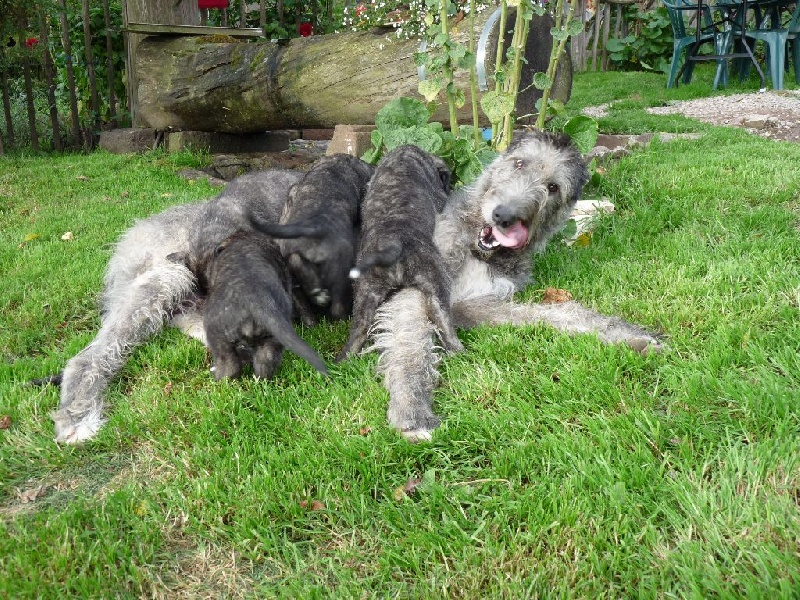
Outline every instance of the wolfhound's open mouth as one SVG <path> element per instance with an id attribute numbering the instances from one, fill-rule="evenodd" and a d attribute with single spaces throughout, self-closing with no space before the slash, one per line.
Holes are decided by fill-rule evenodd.
<path id="1" fill-rule="evenodd" d="M 501 231 L 499 227 L 486 224 L 480 232 L 478 238 L 478 247 L 484 251 L 491 251 L 503 247 L 515 250 L 520 249 L 527 243 L 529 230 L 520 219 L 513 225 Z"/>

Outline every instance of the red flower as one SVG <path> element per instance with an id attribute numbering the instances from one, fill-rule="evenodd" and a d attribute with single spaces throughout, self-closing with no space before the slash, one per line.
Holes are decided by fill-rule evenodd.
<path id="1" fill-rule="evenodd" d="M 360 3 L 356 6 L 355 11 L 356 16 L 360 16 L 362 15 L 366 12 L 367 8 L 365 4 L 361 3 Z"/>
<path id="2" fill-rule="evenodd" d="M 31 48 L 38 44 L 40 41 L 36 38 L 31 37 L 33 38 L 28 38 L 26 41 L 26 46 L 27 48 Z"/>
<path id="3" fill-rule="evenodd" d="M 312 24 L 307 22 L 303 22 L 298 25 L 298 32 L 300 36 L 305 37 L 310 37 L 313 33 L 313 28 Z"/>

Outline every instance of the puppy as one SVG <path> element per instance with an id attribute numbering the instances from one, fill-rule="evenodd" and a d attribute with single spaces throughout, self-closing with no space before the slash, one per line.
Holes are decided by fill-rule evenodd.
<path id="1" fill-rule="evenodd" d="M 202 310 L 207 343 L 214 360 L 214 375 L 217 380 L 238 377 L 245 363 L 251 363 L 255 377 L 271 379 L 279 367 L 284 347 L 305 359 L 320 372 L 327 375 L 326 365 L 316 352 L 298 336 L 292 325 L 292 301 L 288 291 L 291 282 L 287 265 L 276 244 L 266 236 L 250 231 L 238 231 L 224 240 L 209 254 L 194 262 L 185 255 L 174 254 L 167 257 L 174 261 L 188 261 L 188 266 L 196 275 L 200 289 L 207 294 Z"/>
<path id="2" fill-rule="evenodd" d="M 278 243 L 289 264 L 293 276 L 310 302 L 334 319 L 344 319 L 349 315 L 352 305 L 352 285 L 347 276 L 355 257 L 360 203 L 375 168 L 348 153 L 322 157 L 291 189 L 279 223 L 252 216 L 253 226 L 262 232 L 281 239 Z"/>
<path id="3" fill-rule="evenodd" d="M 447 203 L 451 172 L 441 159 L 412 145 L 403 145 L 389 152 L 377 167 L 362 205 L 362 230 L 357 263 L 350 275 L 356 279 L 355 298 L 349 337 L 336 361 L 341 361 L 349 354 L 360 350 L 366 341 L 377 310 L 392 293 L 405 288 L 417 288 L 426 299 L 427 314 L 434 325 L 446 350 L 459 352 L 463 347 L 456 334 L 450 314 L 450 281 L 442 257 L 433 240 L 437 215 Z"/>

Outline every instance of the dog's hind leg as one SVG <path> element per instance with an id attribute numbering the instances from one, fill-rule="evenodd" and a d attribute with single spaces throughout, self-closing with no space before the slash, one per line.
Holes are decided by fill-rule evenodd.
<path id="1" fill-rule="evenodd" d="M 605 343 L 624 343 L 641 354 L 661 351 L 666 347 L 657 335 L 617 317 L 612 317 L 598 313 L 574 301 L 552 304 L 522 304 L 490 297 L 474 297 L 453 303 L 453 313 L 457 326 L 470 328 L 481 324 L 503 324 L 522 325 L 544 323 L 569 334 L 595 334 Z"/>
<path id="2" fill-rule="evenodd" d="M 390 397 L 387 415 L 389 423 L 401 432 L 406 439 L 412 442 L 429 440 L 440 421 L 432 409 L 432 395 L 439 376 L 436 368 L 440 359 L 435 350 L 433 339 L 434 327 L 428 319 L 426 301 L 423 294 L 419 290 L 408 288 L 399 292 L 381 306 L 378 311 L 375 326 L 374 344 L 371 348 L 379 351 L 378 372 L 382 374 Z"/>
<path id="3" fill-rule="evenodd" d="M 117 286 L 113 299 L 109 299 L 100 330 L 94 340 L 78 354 L 67 362 L 63 375 L 59 408 L 50 416 L 55 420 L 56 442 L 76 443 L 93 438 L 105 420 L 103 416 L 104 397 L 111 379 L 119 372 L 131 350 L 162 329 L 165 322 L 192 292 L 196 280 L 187 267 L 163 260 L 136 277 L 126 286 Z"/>

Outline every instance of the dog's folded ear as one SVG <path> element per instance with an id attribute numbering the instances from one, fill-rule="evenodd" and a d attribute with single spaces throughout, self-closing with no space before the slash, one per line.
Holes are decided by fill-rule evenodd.
<path id="1" fill-rule="evenodd" d="M 449 168 L 443 161 L 442 164 L 437 166 L 437 170 L 443 186 L 444 191 L 448 193 L 451 191 L 451 182 L 452 174 Z"/>
<path id="2" fill-rule="evenodd" d="M 187 252 L 174 252 L 167 255 L 166 258 L 168 261 L 179 264 L 185 266 L 189 269 L 189 257 Z"/>

